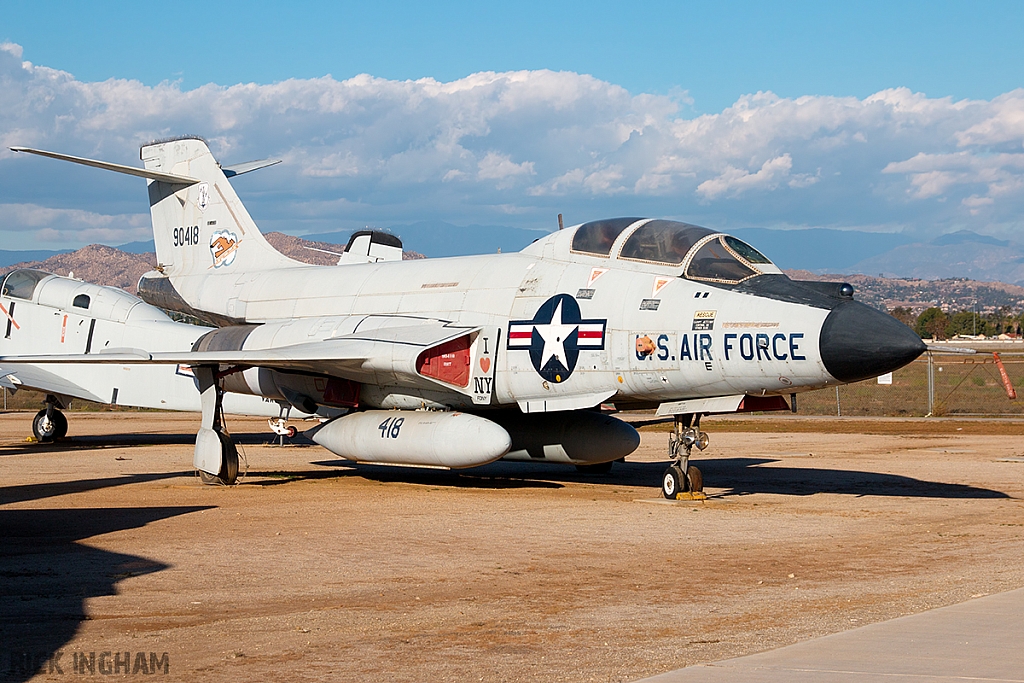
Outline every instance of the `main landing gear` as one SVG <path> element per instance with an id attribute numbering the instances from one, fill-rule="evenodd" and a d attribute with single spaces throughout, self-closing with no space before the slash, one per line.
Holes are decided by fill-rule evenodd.
<path id="1" fill-rule="evenodd" d="M 710 444 L 708 434 L 700 430 L 700 414 L 683 414 L 674 416 L 674 429 L 669 438 L 669 453 L 674 462 L 663 474 L 662 493 L 666 499 L 675 500 L 685 499 L 696 500 L 703 500 L 707 497 L 703 492 L 703 479 L 699 468 L 688 464 L 693 446 L 702 451 Z"/>
<path id="2" fill-rule="evenodd" d="M 33 433 L 37 441 L 41 443 L 49 443 L 67 436 L 68 428 L 68 420 L 59 407 L 59 402 L 55 396 L 49 394 L 46 399 L 46 407 L 38 412 L 34 418 L 32 425 Z"/>
<path id="3" fill-rule="evenodd" d="M 219 381 L 223 376 L 214 365 L 193 367 L 201 395 L 202 421 L 196 440 L 193 463 L 195 468 L 199 471 L 201 482 L 210 485 L 233 485 L 237 479 L 238 469 L 238 453 L 235 445 L 224 428 L 222 399 L 224 394 Z"/>

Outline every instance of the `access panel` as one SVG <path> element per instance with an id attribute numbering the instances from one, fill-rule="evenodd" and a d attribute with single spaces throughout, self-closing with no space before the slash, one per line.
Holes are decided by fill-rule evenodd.
<path id="1" fill-rule="evenodd" d="M 465 335 L 456 339 L 423 351 L 417 358 L 416 369 L 419 374 L 456 386 L 465 387 L 469 385 L 471 359 L 471 340 L 470 335 Z"/>

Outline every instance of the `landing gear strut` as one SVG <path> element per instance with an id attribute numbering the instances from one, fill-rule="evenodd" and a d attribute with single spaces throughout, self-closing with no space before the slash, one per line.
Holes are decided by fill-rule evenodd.
<path id="1" fill-rule="evenodd" d="M 692 448 L 696 446 L 701 451 L 707 448 L 709 441 L 708 434 L 700 430 L 700 414 L 683 414 L 674 416 L 674 429 L 669 438 L 669 453 L 674 462 L 664 473 L 662 483 L 662 490 L 664 497 L 671 500 L 684 499 L 702 500 L 707 498 L 703 492 L 703 479 L 699 468 L 688 464 Z"/>
<path id="2" fill-rule="evenodd" d="M 59 403 L 56 397 L 49 394 L 46 399 L 46 407 L 38 412 L 33 420 L 32 426 L 34 435 L 39 443 L 48 443 L 66 437 L 68 430 L 68 420 L 58 407 Z"/>
<path id="3" fill-rule="evenodd" d="M 204 484 L 215 485 L 230 485 L 236 482 L 238 471 L 238 454 L 234 443 L 224 429 L 223 410 L 222 402 L 223 394 L 216 366 L 199 366 L 194 368 L 201 395 L 202 415 L 202 423 L 196 439 L 193 463 L 195 468 L 200 471 L 200 478 Z"/>
<path id="4" fill-rule="evenodd" d="M 290 414 L 291 404 L 279 403 L 280 408 L 279 417 L 276 421 L 272 419 L 267 420 L 270 428 L 279 438 L 279 445 L 283 447 L 285 437 L 294 438 L 297 434 L 297 429 L 293 426 L 287 424 Z"/>

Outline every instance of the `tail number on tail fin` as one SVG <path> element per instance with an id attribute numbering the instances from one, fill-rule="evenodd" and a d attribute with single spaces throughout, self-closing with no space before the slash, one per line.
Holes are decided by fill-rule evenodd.
<path id="1" fill-rule="evenodd" d="M 200 230 L 198 225 L 193 226 L 173 228 L 173 244 L 175 247 L 194 246 L 199 244 L 200 236 Z"/>

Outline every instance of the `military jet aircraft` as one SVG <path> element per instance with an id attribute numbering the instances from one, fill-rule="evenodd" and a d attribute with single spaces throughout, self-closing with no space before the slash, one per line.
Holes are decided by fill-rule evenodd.
<path id="1" fill-rule="evenodd" d="M 202 139 L 185 136 L 142 146 L 144 169 L 20 147 L 13 149 L 147 178 L 158 265 L 139 282 L 140 297 L 154 305 L 203 317 L 220 325 L 183 353 L 146 348 L 59 356 L 41 355 L 1 359 L 38 363 L 187 364 L 197 376 L 203 422 L 195 440 L 194 467 L 229 482 L 234 448 L 221 423 L 224 391 L 281 396 L 310 412 L 321 404 L 348 411 L 309 432 L 312 439 L 345 459 L 453 468 L 478 466 L 502 457 L 582 464 L 608 463 L 631 453 L 640 441 L 631 425 L 595 411 L 609 401 L 619 409 L 652 408 L 675 423 L 662 491 L 668 499 L 702 490 L 702 476 L 688 457 L 709 443 L 699 418 L 711 413 L 785 408 L 785 395 L 881 375 L 912 361 L 926 346 L 902 322 L 855 301 L 849 284 L 793 281 L 754 247 L 718 231 L 670 220 L 627 217 L 593 221 L 557 231 L 517 253 L 402 261 L 393 236 L 370 232 L 338 266 L 311 266 L 287 258 L 269 246 L 227 179 L 270 162 L 221 168 Z M 316 395 L 277 381 L 280 375 L 319 378 L 328 390 Z"/>

